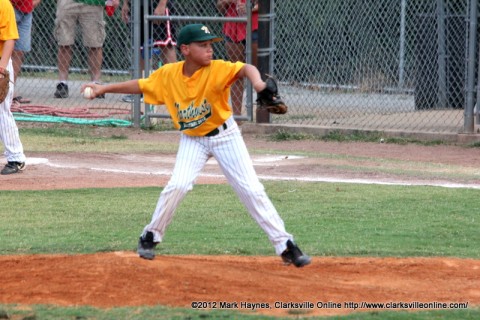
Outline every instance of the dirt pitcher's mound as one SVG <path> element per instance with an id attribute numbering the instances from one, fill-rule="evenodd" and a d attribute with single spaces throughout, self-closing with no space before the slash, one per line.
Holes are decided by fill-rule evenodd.
<path id="1" fill-rule="evenodd" d="M 467 304 L 469 308 L 480 305 L 480 260 L 448 258 L 361 258 L 315 257 L 311 265 L 298 269 L 292 266 L 284 266 L 278 257 L 214 256 L 159 256 L 153 261 L 140 259 L 132 251 L 83 255 L 46 255 L 0 256 L 1 271 L 0 276 L 0 303 L 72 305 L 87 305 L 101 307 L 154 305 L 165 305 L 177 307 L 215 309 L 231 309 L 275 315 L 301 314 L 308 315 L 334 315 L 375 309 L 370 303 L 385 303 L 384 307 L 377 306 L 377 310 L 422 309 L 426 307 L 437 309 L 461 308 Z"/>

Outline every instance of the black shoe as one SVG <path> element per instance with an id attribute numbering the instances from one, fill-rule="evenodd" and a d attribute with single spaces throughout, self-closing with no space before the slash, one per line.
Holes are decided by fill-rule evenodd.
<path id="1" fill-rule="evenodd" d="M 17 173 L 24 170 L 25 168 L 25 163 L 23 162 L 8 162 L 5 166 L 1 171 L 0 173 L 3 175 L 5 175 Z"/>
<path id="2" fill-rule="evenodd" d="M 311 263 L 311 258 L 308 256 L 303 254 L 301 250 L 290 240 L 288 240 L 286 244 L 287 244 L 287 248 L 281 255 L 283 262 L 288 265 L 293 263 L 296 267 L 302 267 Z"/>
<path id="3" fill-rule="evenodd" d="M 153 241 L 154 237 L 154 236 L 152 232 L 147 232 L 146 234 L 142 235 L 139 239 L 137 250 L 137 252 L 141 258 L 147 259 L 149 260 L 153 260 L 155 256 L 155 254 L 154 250 L 157 244 Z"/>
<path id="4" fill-rule="evenodd" d="M 59 84 L 58 82 L 54 96 L 56 98 L 68 98 L 69 94 L 68 89 L 68 85 L 64 83 L 60 82 Z"/>

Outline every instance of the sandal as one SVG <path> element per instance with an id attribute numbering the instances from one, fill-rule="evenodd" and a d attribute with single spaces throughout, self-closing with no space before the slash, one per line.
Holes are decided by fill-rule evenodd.
<path id="1" fill-rule="evenodd" d="M 26 98 L 24 98 L 21 96 L 17 96 L 12 99 L 14 100 L 12 101 L 17 102 L 21 104 L 26 104 L 31 103 L 31 100 Z"/>

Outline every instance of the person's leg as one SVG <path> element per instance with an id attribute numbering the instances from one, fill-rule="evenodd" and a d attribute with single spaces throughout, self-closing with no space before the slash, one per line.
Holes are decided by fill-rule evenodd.
<path id="1" fill-rule="evenodd" d="M 69 95 L 67 82 L 69 73 L 69 69 L 72 58 L 72 47 L 75 42 L 75 37 L 78 18 L 78 10 L 79 4 L 72 0 L 57 0 L 57 7 L 55 23 L 54 35 L 58 45 L 57 59 L 58 75 L 59 82 L 57 85 L 54 95 L 55 98 L 67 98 Z"/>
<path id="2" fill-rule="evenodd" d="M 58 45 L 57 64 L 59 71 L 59 80 L 65 82 L 68 80 L 69 69 L 72 57 L 72 47 L 75 41 L 75 37 L 78 18 L 78 8 L 79 4 L 72 0 L 57 0 L 57 7 L 55 23 L 54 35 Z"/>
<path id="3" fill-rule="evenodd" d="M 59 46 L 58 51 L 57 61 L 58 69 L 59 74 L 58 75 L 60 81 L 66 82 L 68 79 L 69 69 L 72 57 L 72 47 L 70 46 Z"/>
<path id="4" fill-rule="evenodd" d="M 79 16 L 79 23 L 81 27 L 83 44 L 88 50 L 88 66 L 92 82 L 101 82 L 101 68 L 103 60 L 103 46 L 106 34 L 105 31 L 104 10 L 103 6 L 81 4 Z"/>
<path id="5" fill-rule="evenodd" d="M 228 121 L 229 128 L 225 132 L 220 134 L 212 139 L 212 143 L 213 147 L 211 151 L 218 162 L 229 183 L 230 183 L 252 217 L 263 230 L 266 234 L 274 247 L 277 254 L 281 255 L 287 247 L 287 241 L 293 238 L 285 229 L 284 223 L 265 191 L 255 172 L 251 159 L 242 137 L 240 131 L 234 121 Z"/>
<path id="6" fill-rule="evenodd" d="M 24 56 L 24 51 L 14 50 L 12 54 L 12 58 L 14 73 L 14 81 L 16 81 L 20 72 L 22 64 L 23 64 Z"/>
<path id="7" fill-rule="evenodd" d="M 286 265 L 292 264 L 298 267 L 302 267 L 311 263 L 311 258 L 303 253 L 293 241 L 293 237 L 285 229 L 284 223 L 266 193 L 256 174 L 250 157 L 240 131 L 232 118 L 228 120 L 228 129 L 217 136 L 213 137 L 211 143 L 212 147 L 211 151 L 218 162 L 229 182 L 252 217 L 267 235 L 275 250 L 276 254 L 280 256 Z"/>
<path id="8" fill-rule="evenodd" d="M 56 98 L 68 98 L 69 94 L 69 91 L 67 82 L 69 73 L 69 69 L 72 57 L 72 46 L 59 46 L 57 58 L 58 72 L 59 84 L 58 82 L 54 96 Z"/>
<path id="9" fill-rule="evenodd" d="M 176 158 L 173 173 L 171 178 L 161 193 L 150 223 L 143 229 L 142 236 L 149 232 L 154 233 L 153 241 L 157 243 L 162 241 L 166 228 L 170 223 L 177 207 L 185 196 L 193 187 L 194 181 L 204 166 L 209 157 L 208 151 L 201 142 L 208 138 L 198 137 L 192 137 L 182 134 L 180 140 L 179 149 Z"/>
<path id="10" fill-rule="evenodd" d="M 232 110 L 235 115 L 241 115 L 242 113 L 243 96 L 244 86 L 244 79 L 240 79 L 231 85 L 231 98 Z M 234 62 L 239 61 L 245 62 L 245 49 L 243 43 L 235 43 L 228 40 L 225 44 L 227 53 L 229 60 Z"/>
<path id="11" fill-rule="evenodd" d="M 12 59 L 14 74 L 14 82 L 16 82 L 21 71 L 21 67 L 23 63 L 25 53 L 31 51 L 31 37 L 32 17 L 32 13 L 25 14 L 15 8 L 15 15 L 16 19 L 19 38 L 15 42 L 14 50 L 12 53 Z M 18 95 L 18 97 L 14 95 L 14 102 L 25 103 L 31 102 L 27 99 L 24 99 Z"/>
<path id="12" fill-rule="evenodd" d="M 0 103 L 0 138 L 4 146 L 4 154 L 8 162 L 12 162 L 25 163 L 25 157 L 22 144 L 20 140 L 18 128 L 10 109 L 14 90 L 14 86 L 10 86 L 5 100 Z M 11 61 L 8 62 L 7 69 L 10 73 L 10 79 L 13 83 L 13 66 Z M 7 172 L 2 170 L 2 174 L 16 173 L 18 170 L 14 172 L 12 171 Z"/>
<path id="13" fill-rule="evenodd" d="M 103 59 L 103 48 L 99 47 L 100 48 L 88 48 L 88 64 L 91 78 L 92 82 L 100 82 L 101 76 L 101 67 Z"/>

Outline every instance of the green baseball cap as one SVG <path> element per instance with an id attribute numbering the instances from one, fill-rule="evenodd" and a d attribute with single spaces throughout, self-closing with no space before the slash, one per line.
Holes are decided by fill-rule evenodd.
<path id="1" fill-rule="evenodd" d="M 183 44 L 187 45 L 193 42 L 201 42 L 211 40 L 214 42 L 217 42 L 223 40 L 222 38 L 215 35 L 211 34 L 207 26 L 200 24 L 190 24 L 185 26 L 180 30 L 179 35 L 177 39 L 177 45 L 179 46 Z"/>

